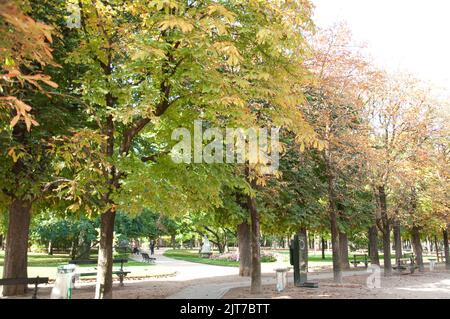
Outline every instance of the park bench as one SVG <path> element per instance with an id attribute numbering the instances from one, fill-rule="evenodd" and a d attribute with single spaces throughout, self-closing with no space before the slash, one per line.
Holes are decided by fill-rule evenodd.
<path id="1" fill-rule="evenodd" d="M 36 287 L 34 287 L 34 292 L 32 298 L 33 299 L 37 299 L 38 285 L 41 284 L 47 284 L 50 278 L 46 277 L 38 277 L 30 278 L 26 277 L 28 278 L 8 278 L 0 279 L 0 286 L 9 285 L 27 285 L 32 284 Z"/>
<path id="2" fill-rule="evenodd" d="M 124 277 L 128 275 L 131 271 L 124 271 L 123 268 L 123 264 L 129 261 L 126 259 L 113 259 L 113 263 L 115 264 L 120 263 L 121 265 L 119 270 L 113 270 L 112 274 L 118 275 L 120 283 L 120 287 L 121 286 L 125 285 L 123 283 Z M 88 265 L 97 264 L 97 260 L 72 260 L 68 262 L 69 264 L 80 265 Z M 81 277 L 92 276 L 96 276 L 98 272 L 87 271 L 89 272 L 82 272 L 76 273 Z"/>
<path id="3" fill-rule="evenodd" d="M 155 262 L 156 258 L 152 257 L 151 257 L 146 253 L 141 253 L 142 258 L 144 262 L 152 263 Z"/>
<path id="4" fill-rule="evenodd" d="M 367 269 L 369 260 L 367 255 L 365 254 L 354 254 L 353 257 L 353 261 L 350 262 L 354 265 L 355 269 L 360 263 L 364 263 L 364 264 Z"/>

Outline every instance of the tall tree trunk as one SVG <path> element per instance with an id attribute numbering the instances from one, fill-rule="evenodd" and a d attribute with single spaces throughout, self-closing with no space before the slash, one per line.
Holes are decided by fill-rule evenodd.
<path id="1" fill-rule="evenodd" d="M 392 273 L 391 254 L 391 245 L 390 234 L 391 236 L 390 227 L 390 223 L 387 212 L 387 200 L 384 185 L 378 187 L 378 192 L 381 217 L 382 228 L 383 242 L 384 268 L 384 275 L 389 277 Z"/>
<path id="2" fill-rule="evenodd" d="M 339 235 L 340 254 L 341 262 L 341 269 L 346 270 L 350 269 L 349 256 L 348 241 L 348 237 L 346 233 L 340 232 Z"/>
<path id="3" fill-rule="evenodd" d="M 70 253 L 69 252 L 70 257 L 72 260 L 76 259 L 76 258 L 78 251 L 78 238 L 76 238 L 72 240 L 71 244 Z"/>
<path id="4" fill-rule="evenodd" d="M 112 279 L 113 257 L 113 247 L 114 225 L 116 213 L 112 210 L 110 210 L 101 215 L 100 236 L 100 240 L 98 256 L 98 266 L 96 286 L 95 297 L 97 299 L 112 299 Z"/>
<path id="5" fill-rule="evenodd" d="M 248 196 L 248 206 L 250 211 L 251 221 L 251 254 L 252 258 L 251 262 L 252 266 L 251 277 L 251 294 L 259 294 L 262 292 L 261 281 L 261 273 L 260 250 L 260 227 L 259 214 L 257 210 L 256 203 L 256 198 Z"/>
<path id="6" fill-rule="evenodd" d="M 394 242 L 395 251 L 396 261 L 402 258 L 402 250 L 401 233 L 401 229 L 400 222 L 396 219 L 393 224 Z"/>
<path id="7" fill-rule="evenodd" d="M 52 240 L 49 240 L 47 251 L 48 255 L 53 255 L 53 244 Z"/>
<path id="8" fill-rule="evenodd" d="M 429 253 L 430 255 L 433 250 L 432 245 L 432 241 L 427 237 L 425 241 L 427 251 L 428 255 Z"/>
<path id="9" fill-rule="evenodd" d="M 0 234 L 0 250 L 3 250 L 4 243 L 3 238 L 3 234 Z"/>
<path id="10" fill-rule="evenodd" d="M 376 225 L 373 225 L 373 226 L 369 228 L 368 236 L 369 240 L 369 255 L 371 263 L 371 264 L 380 266 L 379 254 L 378 249 L 378 230 Z"/>
<path id="11" fill-rule="evenodd" d="M 237 228 L 239 247 L 239 264 L 240 262 L 239 274 L 240 276 L 249 277 L 251 274 L 251 263 L 252 259 L 251 248 L 251 240 L 250 227 L 247 221 L 241 223 Z"/>
<path id="12" fill-rule="evenodd" d="M 172 249 L 176 249 L 176 240 L 175 235 L 171 235 L 171 243 Z"/>
<path id="13" fill-rule="evenodd" d="M 334 281 L 337 283 L 342 283 L 341 257 L 340 256 L 339 233 L 337 221 L 337 215 L 335 211 L 331 211 L 330 214 L 331 237 L 332 238 L 331 242 L 332 248 L 333 269 Z"/>
<path id="14" fill-rule="evenodd" d="M 446 268 L 448 270 L 450 270 L 450 257 L 449 244 L 449 240 L 448 236 L 450 227 L 450 225 L 446 228 L 448 229 L 443 230 L 444 251 L 444 252 Z"/>
<path id="15" fill-rule="evenodd" d="M 437 257 L 437 262 L 440 262 L 439 248 L 438 239 L 436 235 L 434 237 L 435 248 L 435 252 Z"/>
<path id="16" fill-rule="evenodd" d="M 225 244 L 222 242 L 217 242 L 217 246 L 219 253 L 219 254 L 223 254 L 224 252 Z"/>
<path id="17" fill-rule="evenodd" d="M 336 207 L 334 189 L 334 177 L 330 171 L 329 166 L 327 169 L 327 186 L 329 206 L 329 215 L 331 234 L 332 255 L 333 263 L 333 269 L 334 281 L 337 283 L 342 283 L 342 278 L 341 261 L 339 239 L 339 234 L 338 221 Z"/>
<path id="18" fill-rule="evenodd" d="M 3 278 L 22 278 L 27 277 L 27 258 L 28 244 L 29 230 L 31 215 L 31 209 L 32 205 L 30 200 L 14 199 L 9 208 L 9 218 L 5 256 L 4 263 Z M 24 294 L 28 286 L 24 285 L 7 286 L 3 286 L 3 296 L 11 296 Z"/>
<path id="19" fill-rule="evenodd" d="M 420 231 L 419 227 L 415 226 L 413 226 L 411 232 L 412 237 L 413 249 L 414 251 L 416 264 L 419 268 L 419 272 L 424 272 L 424 270 L 422 246 L 420 238 Z"/>
<path id="20" fill-rule="evenodd" d="M 321 237 L 321 247 L 322 255 L 322 259 L 325 260 L 325 247 L 326 245 L 324 237 Z"/>

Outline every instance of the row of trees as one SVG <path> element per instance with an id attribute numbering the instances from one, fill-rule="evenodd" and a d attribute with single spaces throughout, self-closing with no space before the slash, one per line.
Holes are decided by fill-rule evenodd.
<path id="1" fill-rule="evenodd" d="M 112 298 L 112 264 L 114 229 L 125 223 L 118 211 L 135 217 L 147 210 L 182 219 L 186 227 L 193 225 L 197 233 L 211 232 L 211 226 L 221 225 L 217 236 L 225 236 L 231 230 L 237 233 L 241 258 L 240 275 L 252 275 L 251 292 L 261 291 L 260 256 L 260 232 L 285 236 L 305 230 L 331 233 L 335 280 L 341 281 L 341 265 L 348 236 L 369 230 L 372 262 L 378 261 L 377 236 L 382 233 L 384 256 L 390 256 L 392 226 L 397 240 L 400 227 L 410 230 L 420 264 L 420 234 L 428 231 L 443 233 L 448 224 L 448 115 L 440 102 L 432 100 L 432 95 L 410 76 L 391 76 L 377 69 L 355 49 L 348 33 L 340 26 L 315 33 L 311 18 L 313 7 L 308 0 L 286 1 L 229 0 L 217 1 L 164 0 L 147 1 L 95 0 L 65 1 L 51 0 L 47 2 L 0 0 L 1 58 L 2 76 L 0 80 L 0 205 L 8 214 L 4 277 L 10 278 L 27 276 L 27 252 L 31 216 L 40 213 L 43 223 L 52 219 L 47 212 L 61 212 L 99 220 L 97 298 Z M 172 131 L 182 126 L 192 130 L 195 119 L 202 119 L 205 127 L 281 127 L 280 136 L 283 153 L 277 175 L 265 175 L 264 164 L 223 164 L 175 164 L 170 157 Z M 4 296 L 22 293 L 23 286 L 4 287 Z M 80 19 L 79 28 L 67 24 L 68 15 Z M 390 258 L 385 258 L 385 274 L 391 271 Z"/>

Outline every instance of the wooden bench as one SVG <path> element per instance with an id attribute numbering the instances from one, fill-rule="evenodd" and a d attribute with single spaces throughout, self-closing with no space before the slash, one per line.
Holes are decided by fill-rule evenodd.
<path id="1" fill-rule="evenodd" d="M 129 271 L 124 271 L 123 268 L 123 264 L 129 261 L 126 259 L 113 259 L 113 263 L 116 264 L 116 263 L 120 263 L 121 265 L 119 270 L 113 270 L 112 274 L 118 275 L 120 283 L 120 286 L 124 286 L 123 282 L 124 278 L 125 277 L 131 272 Z M 72 260 L 68 262 L 69 264 L 80 265 L 87 265 L 98 264 L 97 260 Z M 82 277 L 91 276 L 96 276 L 98 272 L 81 272 L 76 274 Z"/>
<path id="2" fill-rule="evenodd" d="M 353 261 L 350 262 L 354 265 L 355 269 L 360 263 L 364 263 L 366 269 L 368 266 L 368 264 L 369 260 L 367 255 L 365 254 L 354 254 L 353 257 Z"/>
<path id="3" fill-rule="evenodd" d="M 151 257 L 146 253 L 141 253 L 142 258 L 144 262 L 152 263 L 155 262 L 156 258 L 152 257 Z"/>
<path id="4" fill-rule="evenodd" d="M 30 278 L 26 277 L 28 278 L 8 278 L 0 279 L 0 286 L 9 285 L 27 285 L 32 284 L 36 287 L 34 287 L 34 292 L 32 298 L 33 299 L 37 299 L 38 285 L 41 284 L 48 284 L 49 278 L 47 277 L 40 277 Z"/>

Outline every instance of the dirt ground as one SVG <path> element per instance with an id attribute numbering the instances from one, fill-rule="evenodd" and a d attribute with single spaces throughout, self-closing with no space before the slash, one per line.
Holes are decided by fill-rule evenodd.
<path id="1" fill-rule="evenodd" d="M 219 276 L 219 277 L 200 279 L 185 281 L 175 281 L 170 277 L 154 279 L 136 279 L 129 278 L 125 279 L 123 288 L 116 280 L 113 285 L 113 299 L 163 299 L 187 287 L 202 284 L 212 284 L 225 282 L 239 278 L 236 276 Z M 77 283 L 72 293 L 72 299 L 93 299 L 95 291 L 95 281 L 84 281 Z M 53 284 L 39 286 L 37 297 L 39 299 L 49 299 Z M 14 299 L 31 299 L 34 290 L 31 287 L 26 295 L 14 297 L 8 297 Z"/>
<path id="2" fill-rule="evenodd" d="M 380 280 L 381 288 L 370 289 L 367 285 L 367 280 L 370 275 L 365 273 L 357 276 L 344 277 L 342 285 L 335 284 L 331 279 L 317 280 L 319 283 L 319 288 L 315 289 L 294 287 L 292 282 L 288 283 L 288 287 L 282 292 L 277 292 L 274 285 L 267 286 L 263 286 L 263 294 L 250 297 L 253 298 L 282 299 L 417 299 L 450 299 L 450 271 L 441 271 L 439 272 L 430 272 L 399 275 L 395 274 L 390 277 L 381 276 Z M 249 298 L 249 288 L 233 288 L 225 295 L 223 299 Z"/>

